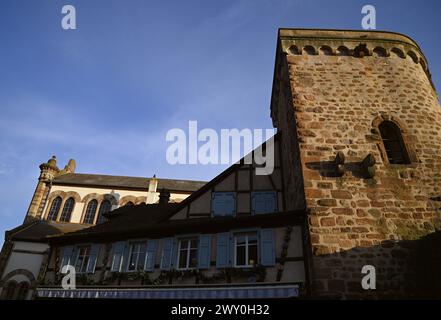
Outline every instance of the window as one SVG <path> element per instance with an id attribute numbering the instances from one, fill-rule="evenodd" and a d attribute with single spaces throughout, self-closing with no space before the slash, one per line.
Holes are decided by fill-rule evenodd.
<path id="1" fill-rule="evenodd" d="M 69 222 L 71 217 L 71 214 L 73 210 L 75 204 L 75 200 L 73 198 L 69 198 L 65 203 L 61 214 L 60 221 L 65 222 Z"/>
<path id="2" fill-rule="evenodd" d="M 258 237 L 256 232 L 250 232 L 248 233 L 239 233 L 234 236 L 234 245 L 235 251 L 234 257 L 235 264 L 234 262 L 235 267 L 252 267 L 258 263 Z"/>
<path id="3" fill-rule="evenodd" d="M 135 204 L 131 201 L 130 201 L 126 203 L 125 206 L 132 206 Z"/>
<path id="4" fill-rule="evenodd" d="M 261 214 L 272 213 L 277 212 L 277 193 L 273 191 L 270 191 L 266 192 L 252 192 L 251 194 L 252 206 L 251 212 L 252 210 L 252 214 Z"/>
<path id="5" fill-rule="evenodd" d="M 62 201 L 62 198 L 58 196 L 52 202 L 47 218 L 47 220 L 56 221 L 57 219 L 58 213 L 60 209 Z"/>
<path id="6" fill-rule="evenodd" d="M 130 244 L 130 253 L 129 258 L 128 271 L 144 270 L 144 267 L 146 256 L 146 243 L 144 242 L 136 242 L 138 243 L 134 243 Z"/>
<path id="7" fill-rule="evenodd" d="M 98 204 L 97 200 L 94 199 L 89 202 L 87 207 L 84 219 L 84 223 L 89 224 L 93 224 L 95 219 L 95 216 Z"/>
<path id="8" fill-rule="evenodd" d="M 410 160 L 405 147 L 399 127 L 394 123 L 390 121 L 383 121 L 379 126 L 380 133 L 387 156 L 388 160 L 390 164 L 410 164 Z"/>
<path id="9" fill-rule="evenodd" d="M 77 273 L 86 273 L 91 253 L 91 247 L 89 246 L 82 246 L 78 247 L 78 254 L 76 262 L 75 267 Z"/>
<path id="10" fill-rule="evenodd" d="M 98 215 L 98 223 L 101 223 L 105 221 L 105 217 L 102 215 L 111 211 L 111 206 L 112 208 L 111 202 L 108 200 L 104 200 L 101 204 Z"/>
<path id="11" fill-rule="evenodd" d="M 3 299 L 8 300 L 13 300 L 14 298 L 15 291 L 17 286 L 17 282 L 15 281 L 10 281 L 4 286 L 3 291 Z"/>
<path id="12" fill-rule="evenodd" d="M 189 269 L 196 268 L 198 264 L 198 238 L 189 238 L 187 239 L 182 239 L 179 241 L 178 258 L 178 269 Z"/>
<path id="13" fill-rule="evenodd" d="M 17 290 L 18 290 L 16 299 L 19 300 L 25 300 L 27 297 L 29 289 L 29 283 L 27 282 L 21 282 L 18 287 Z"/>
<path id="14" fill-rule="evenodd" d="M 213 192 L 212 197 L 212 215 L 216 217 L 219 216 L 234 216 L 236 212 L 236 196 L 234 192 Z"/>

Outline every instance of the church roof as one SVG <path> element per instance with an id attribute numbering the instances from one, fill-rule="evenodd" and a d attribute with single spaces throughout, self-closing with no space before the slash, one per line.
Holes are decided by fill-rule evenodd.
<path id="1" fill-rule="evenodd" d="M 58 176 L 53 181 L 53 185 L 66 185 L 85 186 L 100 187 L 115 188 L 138 189 L 147 190 L 151 179 L 143 177 L 114 176 L 110 175 L 88 174 L 75 173 L 70 173 Z M 197 190 L 207 182 L 202 181 L 167 179 L 162 179 L 158 178 L 157 190 L 164 188 L 171 192 L 175 191 L 184 192 L 192 192 Z"/>
<path id="2" fill-rule="evenodd" d="M 85 225 L 80 224 L 64 223 L 57 222 L 44 220 L 35 220 L 35 221 L 28 223 L 22 225 L 11 230 L 5 232 L 5 239 L 13 240 L 18 241 L 25 241 L 46 242 L 45 237 L 52 235 L 58 235 L 76 231 L 90 227 Z"/>

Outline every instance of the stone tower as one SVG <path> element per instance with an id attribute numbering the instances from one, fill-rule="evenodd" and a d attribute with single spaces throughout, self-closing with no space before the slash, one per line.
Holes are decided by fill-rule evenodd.
<path id="1" fill-rule="evenodd" d="M 25 222 L 29 222 L 35 219 L 41 219 L 46 200 L 51 188 L 51 183 L 55 177 L 62 174 L 73 173 L 75 172 L 76 165 L 75 160 L 71 159 L 62 171 L 57 166 L 56 156 L 54 156 L 45 163 L 43 163 L 39 166 L 40 170 L 40 174 L 37 185 L 25 218 Z"/>
<path id="2" fill-rule="evenodd" d="M 367 31 L 279 29 L 271 105 L 271 116 L 275 127 L 282 132 L 283 160 L 289 174 L 285 182 L 291 208 L 307 208 L 307 230 L 311 264 L 308 271 L 313 295 L 349 298 L 412 295 L 419 287 L 414 260 L 418 243 L 424 238 L 440 229 L 441 161 L 441 108 L 429 73 L 427 61 L 418 45 L 408 37 L 397 33 Z M 363 265 L 374 265 L 376 272 L 376 290 L 364 290 L 360 284 L 364 276 L 361 272 Z"/>

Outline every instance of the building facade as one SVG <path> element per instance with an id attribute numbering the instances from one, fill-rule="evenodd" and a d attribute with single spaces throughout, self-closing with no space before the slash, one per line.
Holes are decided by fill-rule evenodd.
<path id="1" fill-rule="evenodd" d="M 5 233 L 5 240 L 0 256 L 0 297 L 7 299 L 29 299 L 35 296 L 37 284 L 42 280 L 42 274 L 51 250 L 46 238 L 51 235 L 73 232 L 99 224 L 106 221 L 105 214 L 120 207 L 142 204 L 151 204 L 159 202 L 160 189 L 167 188 L 170 192 L 170 202 L 180 202 L 202 186 L 205 182 L 195 181 L 134 177 L 130 177 L 75 173 L 76 164 L 74 160 L 70 160 L 63 170 L 59 170 L 56 160 L 53 156 L 49 161 L 40 165 L 40 174 L 36 188 L 23 224 Z"/>
<path id="2" fill-rule="evenodd" d="M 275 167 L 271 175 L 255 175 L 256 165 L 242 162 L 231 167 L 178 204 L 168 203 L 168 191 L 161 195 L 159 204 L 120 208 L 109 215 L 110 221 L 102 225 L 63 235 L 51 237 L 49 241 L 53 250 L 45 276 L 45 281 L 38 289 L 38 296 L 45 298 L 61 297 L 134 298 L 255 298 L 259 297 L 284 298 L 295 297 L 306 288 L 304 249 L 305 214 L 304 210 L 286 211 L 283 183 L 283 169 L 280 163 L 280 149 L 275 138 Z M 62 272 L 65 265 L 75 266 L 78 281 L 75 290 L 59 288 L 63 277 Z"/>
<path id="3" fill-rule="evenodd" d="M 36 298 L 279 298 L 305 297 L 343 299 L 435 297 L 441 298 L 441 278 L 438 271 L 441 266 L 440 238 L 441 220 L 441 110 L 425 57 L 417 43 L 407 36 L 390 32 L 335 30 L 279 29 L 271 102 L 271 119 L 278 132 L 274 140 L 275 168 L 271 175 L 255 175 L 256 164 L 237 163 L 206 184 L 197 182 L 74 174 L 76 164 L 71 160 L 63 170 L 58 170 L 54 158 L 41 166 L 42 173 L 24 225 L 8 232 L 0 262 L 4 297 L 23 297 L 26 287 L 19 282 L 26 276 Z M 366 265 L 375 269 L 375 289 L 362 287 Z M 69 265 L 74 269 L 76 289 L 62 287 Z M 24 268 L 26 258 L 11 254 L 27 255 L 30 251 L 38 252 L 39 258 Z M 28 243 L 38 243 L 38 248 L 28 249 Z"/>

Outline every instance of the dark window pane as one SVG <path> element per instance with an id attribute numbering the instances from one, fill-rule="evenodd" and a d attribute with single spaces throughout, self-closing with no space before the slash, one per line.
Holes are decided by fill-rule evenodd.
<path id="1" fill-rule="evenodd" d="M 72 213 L 74 207 L 75 201 L 73 198 L 70 198 L 65 202 L 60 219 L 60 221 L 65 222 L 69 222 L 71 217 L 71 213 Z"/>
<path id="2" fill-rule="evenodd" d="M 197 267 L 198 263 L 197 250 L 193 249 L 190 252 L 190 258 L 189 267 L 192 268 Z"/>
<path id="3" fill-rule="evenodd" d="M 257 252 L 257 244 L 253 244 L 255 245 L 251 245 L 250 244 L 248 254 L 249 252 L 248 263 L 249 265 L 253 265 L 257 264 L 257 257 L 258 259 Z"/>
<path id="4" fill-rule="evenodd" d="M 198 246 L 198 240 L 196 239 L 192 239 L 191 242 L 191 248 L 197 248 Z"/>
<path id="5" fill-rule="evenodd" d="M 390 164 L 410 164 L 410 160 L 402 138 L 401 132 L 398 126 L 394 123 L 390 121 L 383 121 L 379 127 L 385 150 Z"/>
<path id="6" fill-rule="evenodd" d="M 17 283 L 14 281 L 9 281 L 6 285 L 4 289 L 5 290 L 4 294 L 4 298 L 8 300 L 12 300 L 14 297 L 15 289 L 16 291 Z"/>
<path id="7" fill-rule="evenodd" d="M 93 224 L 95 219 L 95 216 L 98 204 L 97 200 L 94 200 L 90 201 L 87 207 L 85 216 L 84 221 L 84 223 L 91 224 Z"/>
<path id="8" fill-rule="evenodd" d="M 29 288 L 29 283 L 27 282 L 21 282 L 18 287 L 18 291 L 16 299 L 19 300 L 25 300 L 27 296 Z"/>
<path id="9" fill-rule="evenodd" d="M 179 262 L 179 268 L 185 268 L 187 267 L 186 263 L 187 265 L 187 250 L 182 250 L 180 251 Z"/>
<path id="10" fill-rule="evenodd" d="M 236 252 L 237 252 L 236 259 L 236 263 L 238 266 L 242 266 L 246 264 L 246 250 L 245 246 L 238 246 Z"/>
<path id="11" fill-rule="evenodd" d="M 47 219 L 49 220 L 56 221 L 61 205 L 62 200 L 61 197 L 56 197 L 53 201 L 50 209 L 48 215 Z"/>
<path id="12" fill-rule="evenodd" d="M 144 251 L 145 252 L 140 252 L 139 256 L 138 257 L 137 269 L 143 269 L 144 267 L 145 260 L 146 256 L 146 252 Z"/>
<path id="13" fill-rule="evenodd" d="M 246 241 L 246 236 L 237 236 L 236 240 L 236 244 L 239 245 L 245 245 Z"/>
<path id="14" fill-rule="evenodd" d="M 105 200 L 101 203 L 98 215 L 98 223 L 101 223 L 105 221 L 105 217 L 103 215 L 111 211 L 111 207 L 112 207 L 111 203 L 109 200 Z"/>

